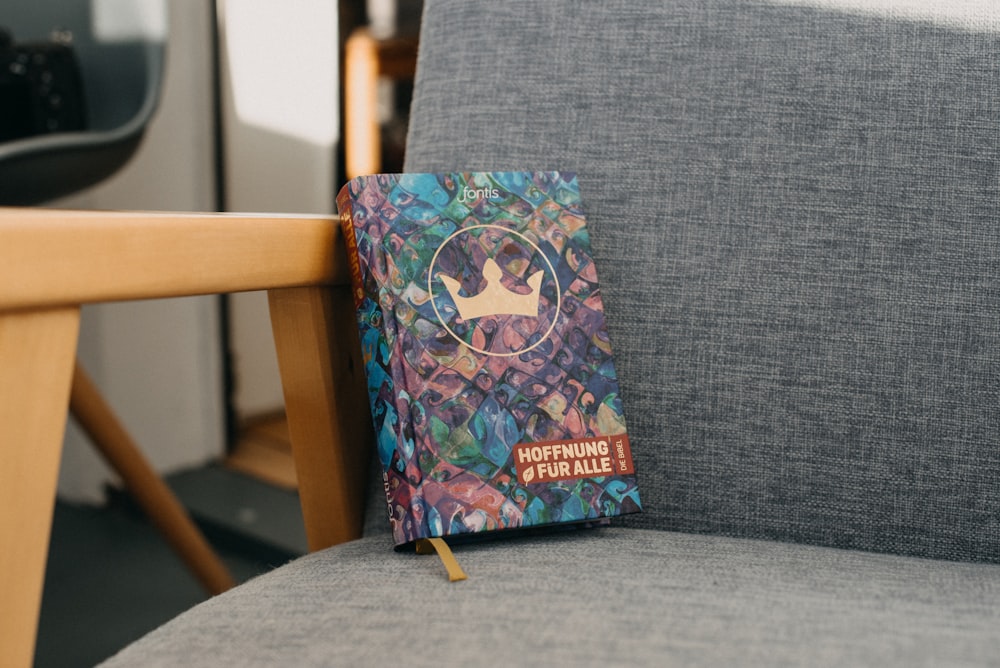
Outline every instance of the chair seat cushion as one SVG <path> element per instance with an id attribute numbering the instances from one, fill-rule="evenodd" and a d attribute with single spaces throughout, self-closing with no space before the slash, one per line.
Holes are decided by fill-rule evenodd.
<path id="1" fill-rule="evenodd" d="M 623 528 L 609 528 L 459 546 L 454 550 L 470 579 L 450 584 L 437 558 L 393 552 L 389 536 L 376 535 L 303 557 L 193 608 L 119 653 L 106 666 L 149 666 L 498 665 L 786 665 L 977 665 L 995 662 L 1000 651 L 1000 565 L 949 562 L 753 540 Z"/>

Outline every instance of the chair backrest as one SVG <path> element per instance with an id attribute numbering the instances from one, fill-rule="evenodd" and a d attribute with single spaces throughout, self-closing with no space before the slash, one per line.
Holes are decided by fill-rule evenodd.
<path id="1" fill-rule="evenodd" d="M 632 526 L 755 537 L 955 559 L 1000 561 L 1000 78 L 1000 8 L 995 4 L 905 2 L 691 0 L 533 3 L 456 0 L 429 0 L 425 8 L 406 162 L 406 171 L 557 169 L 577 171 L 590 225 L 646 511 Z"/>
<path id="2" fill-rule="evenodd" d="M 56 2 L 52 0 L 8 0 L 0 17 L 0 26 L 9 30 L 16 42 L 44 42 L 54 30 L 71 33 L 73 49 L 79 63 L 85 104 L 86 126 L 85 130 L 37 135 L 0 143 L 0 203 L 7 205 L 36 204 L 83 189 L 106 178 L 126 163 L 134 153 L 157 107 L 163 82 L 167 31 L 165 0 L 135 0 L 131 2 Z"/>

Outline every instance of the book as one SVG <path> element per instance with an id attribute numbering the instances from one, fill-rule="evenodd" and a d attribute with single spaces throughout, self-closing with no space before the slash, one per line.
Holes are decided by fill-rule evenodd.
<path id="1" fill-rule="evenodd" d="M 499 172 L 495 173 L 383 174 L 353 178 L 338 194 L 338 208 L 347 247 L 370 402 L 391 527 L 397 549 L 423 539 L 467 536 L 569 523 L 607 522 L 607 518 L 641 511 L 639 491 L 588 230 L 575 174 L 555 172 Z"/>

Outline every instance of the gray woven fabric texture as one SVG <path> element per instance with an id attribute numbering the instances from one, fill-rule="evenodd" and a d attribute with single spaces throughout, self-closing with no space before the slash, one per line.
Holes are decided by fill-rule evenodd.
<path id="1" fill-rule="evenodd" d="M 541 666 L 886 666 L 989 665 L 1000 653 L 1000 609 L 1000 565 L 935 561 L 781 543 L 625 529 L 610 529 L 459 547 L 455 552 L 471 579 L 450 585 L 437 558 L 393 553 L 389 536 L 371 537 L 306 557 L 209 601 L 168 623 L 109 661 L 106 666 L 242 666 L 467 666 L 490 665 Z"/>
<path id="2" fill-rule="evenodd" d="M 628 522 L 633 526 L 775 539 L 952 559 L 1000 561 L 1000 38 L 996 10 L 985 10 L 983 25 L 954 26 L 905 18 L 735 0 L 493 2 L 429 1 L 407 155 L 407 171 L 558 169 L 578 172 L 592 233 L 646 512 Z"/>

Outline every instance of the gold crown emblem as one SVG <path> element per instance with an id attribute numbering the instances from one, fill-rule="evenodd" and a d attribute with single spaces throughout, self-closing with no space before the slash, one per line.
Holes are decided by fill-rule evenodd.
<path id="1" fill-rule="evenodd" d="M 537 317 L 539 305 L 539 292 L 544 272 L 540 270 L 531 275 L 525 282 L 531 291 L 525 294 L 520 294 L 507 289 L 501 282 L 502 270 L 493 259 L 487 259 L 483 267 L 483 275 L 488 283 L 478 295 L 467 297 L 460 295 L 461 285 L 459 281 L 443 274 L 438 274 L 453 299 L 461 318 L 468 320 L 494 315 L 515 315 Z"/>

